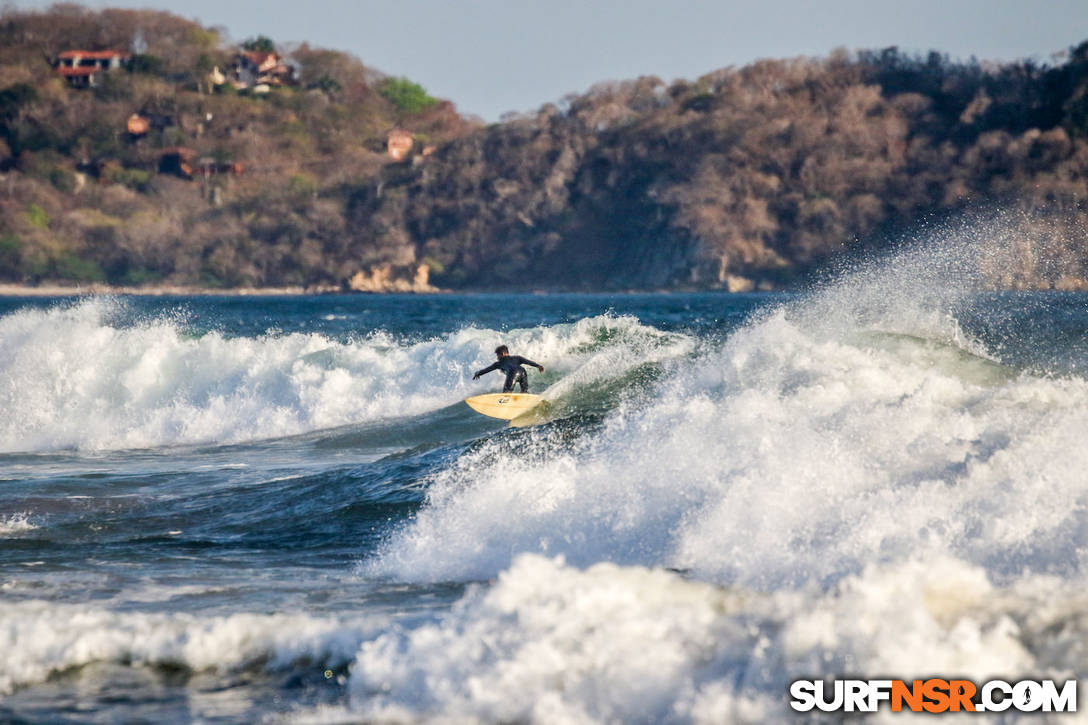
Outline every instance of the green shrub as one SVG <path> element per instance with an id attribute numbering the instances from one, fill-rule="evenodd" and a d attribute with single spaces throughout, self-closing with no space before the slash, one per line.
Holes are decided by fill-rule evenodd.
<path id="1" fill-rule="evenodd" d="M 130 286 L 140 286 L 151 283 L 155 283 L 162 279 L 162 274 L 156 271 L 140 267 L 127 269 L 121 280 L 123 284 Z"/>
<path id="2" fill-rule="evenodd" d="M 26 212 L 26 217 L 31 226 L 40 229 L 45 229 L 49 226 L 51 219 L 49 215 L 41 206 L 36 203 L 32 203 L 28 208 Z"/>
<path id="3" fill-rule="evenodd" d="M 11 234 L 0 237 L 0 277 L 11 279 L 17 278 L 21 262 L 21 245 L 18 238 Z"/>
<path id="4" fill-rule="evenodd" d="M 409 115 L 418 113 L 434 105 L 438 101 L 429 95 L 422 86 L 404 77 L 391 77 L 383 80 L 378 89 L 380 95 L 392 104 L 398 112 Z"/>
<path id="5" fill-rule="evenodd" d="M 105 281 L 106 277 L 101 267 L 97 262 L 79 257 L 73 254 L 63 254 L 55 259 L 53 265 L 56 276 L 60 279 L 79 281 L 96 282 Z"/>
<path id="6" fill-rule="evenodd" d="M 130 168 L 121 168 L 112 172 L 109 179 L 111 182 L 123 185 L 138 192 L 145 193 L 151 191 L 151 174 L 145 170 Z"/>
<path id="7" fill-rule="evenodd" d="M 49 260 L 46 255 L 39 250 L 35 250 L 28 254 L 24 254 L 21 260 L 21 265 L 22 271 L 26 278 L 38 280 L 46 276 L 50 268 Z"/>
<path id="8" fill-rule="evenodd" d="M 328 74 L 324 74 L 315 82 L 314 86 L 329 95 L 333 95 L 342 91 L 342 86 L 340 82 Z"/>
<path id="9" fill-rule="evenodd" d="M 258 35 L 257 37 L 246 41 L 241 45 L 245 50 L 250 51 L 271 53 L 276 52 L 276 48 L 274 42 L 266 36 L 262 35 Z"/>
<path id="10" fill-rule="evenodd" d="M 220 39 L 218 31 L 213 28 L 205 28 L 195 24 L 190 26 L 186 34 L 188 42 L 195 46 L 206 49 L 210 51 L 216 48 L 219 43 Z"/>
<path id="11" fill-rule="evenodd" d="M 17 117 L 22 108 L 37 100 L 38 92 L 33 86 L 26 83 L 18 83 L 0 90 L 0 123 L 9 121 Z"/>
<path id="12" fill-rule="evenodd" d="M 218 65 L 214 57 L 209 53 L 201 53 L 197 59 L 195 67 L 197 72 L 205 75 Z"/>
<path id="13" fill-rule="evenodd" d="M 161 143 L 163 148 L 183 146 L 187 143 L 188 138 L 185 132 L 179 126 L 170 126 L 162 131 L 161 136 Z"/>
<path id="14" fill-rule="evenodd" d="M 49 179 L 51 184 L 60 191 L 67 193 L 71 193 L 75 191 L 76 187 L 76 180 L 74 174 L 66 169 L 59 167 L 54 167 L 49 173 Z"/>
<path id="15" fill-rule="evenodd" d="M 51 182 L 51 177 L 54 170 L 63 165 L 68 161 L 60 152 L 50 147 L 30 153 L 24 154 L 18 161 L 19 170 L 28 176 L 44 182 Z"/>
<path id="16" fill-rule="evenodd" d="M 127 144 L 123 143 L 119 125 L 103 116 L 91 118 L 80 130 L 80 134 L 76 140 L 76 146 L 84 148 L 89 153 L 90 158 L 101 159 L 120 158 L 128 149 Z"/>
<path id="17" fill-rule="evenodd" d="M 298 173 L 291 176 L 289 180 L 289 190 L 293 195 L 303 197 L 316 195 L 318 189 L 318 184 L 317 180 L 313 175 L 306 173 Z"/>
<path id="18" fill-rule="evenodd" d="M 214 271 L 206 265 L 201 271 L 200 280 L 201 286 L 212 288 L 223 288 L 227 286 L 227 283 Z"/>
<path id="19" fill-rule="evenodd" d="M 132 56 L 129 62 L 128 68 L 130 72 L 149 75 L 162 76 L 166 75 L 166 65 L 163 59 L 157 56 L 146 54 L 137 54 Z"/>
<path id="20" fill-rule="evenodd" d="M 427 265 L 432 274 L 441 275 L 446 271 L 445 265 L 438 259 L 432 256 L 425 256 L 421 261 L 422 264 Z"/>

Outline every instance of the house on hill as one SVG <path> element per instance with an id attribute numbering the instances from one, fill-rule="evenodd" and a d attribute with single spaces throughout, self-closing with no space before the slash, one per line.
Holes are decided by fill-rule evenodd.
<path id="1" fill-rule="evenodd" d="M 222 174 L 239 175 L 245 171 L 242 163 L 219 160 L 212 156 L 198 156 L 193 150 L 185 147 L 176 147 L 164 150 L 161 156 L 158 169 L 159 173 L 173 175 L 186 179 L 192 179 L 199 176 L 208 177 Z"/>
<path id="2" fill-rule="evenodd" d="M 65 78 L 69 85 L 76 88 L 96 87 L 101 81 L 103 74 L 123 67 L 127 63 L 131 55 L 117 51 L 97 51 L 69 50 L 61 53 L 57 58 L 55 68 L 58 74 Z"/>
<path id="3" fill-rule="evenodd" d="M 195 172 L 194 163 L 194 152 L 190 149 L 183 147 L 177 147 L 164 150 L 161 156 L 158 171 L 163 174 L 170 174 L 188 179 L 193 177 Z"/>
<path id="4" fill-rule="evenodd" d="M 127 119 L 126 128 L 131 138 L 139 138 L 154 130 L 161 131 L 175 124 L 174 118 L 170 115 L 146 112 L 144 113 L 134 113 Z"/>
<path id="5" fill-rule="evenodd" d="M 233 86 L 238 89 L 253 89 L 259 86 L 280 86 L 293 85 L 295 81 L 293 67 L 285 63 L 283 57 L 274 52 L 252 51 L 244 51 L 236 54 L 230 70 L 229 77 Z"/>
<path id="6" fill-rule="evenodd" d="M 393 129 L 388 133 L 387 140 L 387 150 L 388 154 L 393 160 L 398 161 L 402 160 L 413 147 L 414 141 L 412 133 L 403 129 Z"/>

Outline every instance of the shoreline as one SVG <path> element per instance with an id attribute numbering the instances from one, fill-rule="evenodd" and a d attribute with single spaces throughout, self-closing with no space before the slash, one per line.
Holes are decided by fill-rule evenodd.
<path id="1" fill-rule="evenodd" d="M 152 296 L 292 296 L 338 294 L 369 294 L 343 290 L 338 287 L 295 287 L 227 288 L 219 289 L 200 287 L 170 286 L 146 287 L 123 287 L 99 284 L 69 286 L 50 284 L 32 286 L 13 284 L 0 284 L 0 297 L 49 297 L 115 295 Z M 437 294 L 446 290 L 436 290 Z"/>
<path id="2" fill-rule="evenodd" d="M 47 284 L 33 286 L 13 284 L 0 284 L 0 297 L 68 297 L 106 295 L 160 296 L 221 296 L 225 297 L 264 296 L 376 295 L 401 294 L 427 296 L 431 295 L 470 294 L 620 294 L 687 294 L 696 293 L 745 294 L 723 289 L 650 289 L 594 290 L 529 289 L 521 290 L 499 289 L 465 289 L 457 290 L 434 288 L 427 291 L 389 290 L 346 290 L 340 287 L 309 287 L 225 288 L 221 289 L 178 286 L 140 287 L 125 287 L 97 284 L 71 286 L 67 285 Z M 763 290 L 747 292 L 747 294 L 759 294 L 771 292 L 788 292 L 792 290 Z"/>
<path id="3" fill-rule="evenodd" d="M 177 286 L 137 287 L 113 286 L 102 284 L 78 285 L 74 286 L 53 284 L 31 286 L 6 283 L 0 285 L 0 298 L 26 297 L 126 296 L 163 297 L 167 296 L 274 297 L 339 295 L 349 296 L 386 295 L 438 296 L 464 294 L 508 294 L 541 295 L 562 294 L 619 295 L 695 294 L 752 295 L 782 293 L 796 293 L 801 290 L 788 288 L 738 292 L 725 289 L 697 289 L 687 288 L 595 290 L 533 289 L 518 290 L 502 289 L 453 289 L 432 288 L 427 291 L 391 290 L 355 290 L 332 286 L 304 287 L 300 286 L 276 287 L 213 288 Z M 1083 286 L 986 288 L 978 291 L 993 292 L 1088 292 L 1087 284 Z"/>

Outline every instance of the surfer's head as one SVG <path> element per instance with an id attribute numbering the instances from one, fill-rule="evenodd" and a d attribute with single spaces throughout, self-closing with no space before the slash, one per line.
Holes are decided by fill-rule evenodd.
<path id="1" fill-rule="evenodd" d="M 509 353 L 508 347 L 505 345 L 500 345 L 495 349 L 495 353 L 498 358 L 502 358 L 508 355 Z"/>

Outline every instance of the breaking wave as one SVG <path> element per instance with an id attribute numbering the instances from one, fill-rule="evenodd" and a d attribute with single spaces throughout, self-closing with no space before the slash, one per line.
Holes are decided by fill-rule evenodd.
<path id="1" fill-rule="evenodd" d="M 228 337 L 220 333 L 192 334 L 181 321 L 160 318 L 129 324 L 114 323 L 121 302 L 94 300 L 47 310 L 22 310 L 0 318 L 0 407 L 19 413 L 0 420 L 0 451 L 112 450 L 200 443 L 230 443 L 286 436 L 345 425 L 417 415 L 440 409 L 484 389 L 488 382 L 472 383 L 472 372 L 493 359 L 492 349 L 500 339 L 526 356 L 547 362 L 545 385 L 571 375 L 555 394 L 579 380 L 585 385 L 600 377 L 621 376 L 628 367 L 691 349 L 682 336 L 663 333 L 627 317 L 600 316 L 570 324 L 504 332 L 469 327 L 423 341 L 402 340 L 378 330 L 343 343 L 317 334 L 269 334 L 257 337 Z"/>
<path id="2" fill-rule="evenodd" d="M 759 723 L 804 720 L 788 710 L 785 697 L 790 681 L 828 672 L 914 675 L 949 672 L 977 679 L 1022 672 L 1068 678 L 1083 668 L 1088 621 L 1081 592 L 1051 577 L 1033 575 L 1005 588 L 995 586 L 981 569 L 950 558 L 905 561 L 888 567 L 871 566 L 826 591 L 761 591 L 713 586 L 664 571 L 602 563 L 580 570 L 555 560 L 527 554 L 518 558 L 492 587 L 473 590 L 444 620 L 407 631 L 388 632 L 363 644 L 350 669 L 351 707 L 310 713 L 308 722 L 349 722 L 353 716 L 377 721 L 587 723 L 618 722 L 695 723 Z M 898 721 L 885 711 L 872 719 Z"/>
<path id="3" fill-rule="evenodd" d="M 1084 560 L 1088 547 L 1088 451 L 1081 440 L 1088 425 L 1088 381 L 1074 372 L 1086 361 L 1051 369 L 1009 361 L 963 325 L 982 290 L 961 239 L 952 240 L 850 273 L 801 300 L 778 307 L 671 369 L 648 396 L 622 401 L 594 434 L 572 440 L 560 429 L 538 429 L 526 440 L 493 439 L 433 476 L 425 507 L 387 538 L 379 555 L 360 565 L 364 574 L 414 581 L 497 580 L 470 595 L 442 622 L 365 643 L 352 669 L 353 707 L 370 717 L 548 722 L 758 722 L 786 718 L 785 683 L 815 673 L 862 673 L 911 677 L 944 671 L 981 677 L 1048 676 L 1068 679 L 1084 668 Z M 1037 362 L 1069 351 L 1036 351 Z"/>
<path id="4" fill-rule="evenodd" d="M 50 675 L 94 663 L 108 662 L 201 671 L 232 672 L 248 670 L 272 672 L 307 666 L 339 668 L 351 661 L 363 642 L 374 637 L 385 621 L 378 618 L 347 620 L 294 615 L 236 614 L 203 618 L 194 615 L 124 612 L 79 605 L 65 605 L 33 600 L 0 604 L 0 650 L 6 654 L 0 660 L 0 694 L 7 694 L 22 685 L 43 681 Z"/>

